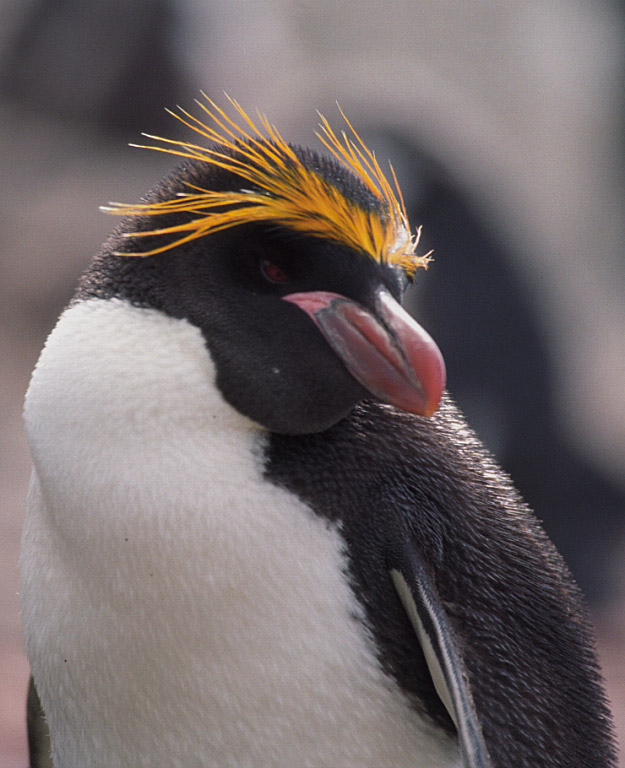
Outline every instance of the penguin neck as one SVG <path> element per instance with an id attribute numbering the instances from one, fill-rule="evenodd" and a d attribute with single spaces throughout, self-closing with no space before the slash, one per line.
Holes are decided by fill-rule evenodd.
<path id="1" fill-rule="evenodd" d="M 36 466 L 40 469 L 37 452 L 55 447 L 59 453 L 66 437 L 73 451 L 90 451 L 90 445 L 105 452 L 117 447 L 128 452 L 134 449 L 142 456 L 187 439 L 192 453 L 194 435 L 215 436 L 226 461 L 229 442 L 223 436 L 230 434 L 248 442 L 262 442 L 266 431 L 227 404 L 215 384 L 215 368 L 200 330 L 185 320 L 170 317 L 156 310 L 134 306 L 120 299 L 93 299 L 72 304 L 63 314 L 47 342 L 36 368 L 26 397 L 25 418 Z"/>

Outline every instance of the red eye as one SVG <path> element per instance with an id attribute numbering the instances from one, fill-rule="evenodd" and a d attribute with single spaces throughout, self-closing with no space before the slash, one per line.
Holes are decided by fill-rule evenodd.
<path id="1" fill-rule="evenodd" d="M 264 278 L 270 282 L 276 284 L 289 283 L 289 276 L 282 270 L 282 268 L 266 259 L 260 261 L 260 269 Z"/>

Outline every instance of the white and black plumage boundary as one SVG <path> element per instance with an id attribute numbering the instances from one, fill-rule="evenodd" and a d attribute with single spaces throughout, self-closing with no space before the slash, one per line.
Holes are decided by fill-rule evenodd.
<path id="1" fill-rule="evenodd" d="M 84 688 L 72 689 L 66 659 L 50 660 L 37 636 L 38 588 L 45 589 L 33 557 L 41 550 L 49 563 L 64 555 L 68 575 L 73 576 L 73 559 L 88 556 L 71 548 L 91 544 L 88 526 L 82 539 L 61 543 L 63 524 L 55 519 L 54 489 L 63 483 L 61 464 L 65 422 L 53 416 L 58 444 L 42 425 L 50 402 L 81 419 L 81 389 L 51 392 L 46 374 L 62 356 L 63 333 L 75 346 L 63 370 L 89 364 L 80 347 L 97 354 L 97 333 L 123 356 L 126 341 L 114 318 L 122 317 L 155 345 L 160 333 L 171 334 L 171 360 L 175 363 L 190 329 L 198 329 L 214 369 L 218 405 L 253 421 L 227 423 L 228 435 L 254 422 L 253 452 L 259 479 L 293 498 L 294 515 L 302 515 L 302 503 L 327 525 L 331 541 L 342 541 L 340 574 L 354 599 L 352 618 L 374 642 L 369 651 L 401 706 L 401 717 L 424 723 L 423 742 L 443 760 L 456 736 L 465 768 L 610 766 L 615 757 L 590 628 L 581 596 L 558 555 L 509 482 L 483 450 L 447 396 L 432 419 L 411 415 L 385 403 L 383 385 L 372 384 L 368 364 L 350 360 L 335 297 L 360 308 L 396 340 L 374 343 L 402 347 L 383 309 L 400 299 L 406 284 L 405 265 L 376 259 L 341 242 L 281 226 L 279 222 L 241 223 L 141 259 L 121 255 L 130 243 L 142 251 L 159 249 L 163 230 L 189 220 L 189 211 L 173 210 L 156 221 L 149 215 L 124 221 L 93 262 L 43 356 L 27 401 L 26 416 L 37 476 L 23 562 L 26 641 L 45 709 L 51 715 L 54 754 L 65 754 L 60 738 L 72 742 L 74 764 L 89 746 L 89 733 L 71 732 L 99 715 L 80 708 L 99 704 L 98 695 L 66 703 Z M 171 200 L 190 186 L 236 192 L 242 182 L 231 172 L 192 158 L 154 190 L 148 203 Z M 335 162 L 295 149 L 305 167 L 322 176 L 344 199 L 384 221 L 385 211 L 376 197 Z M 158 706 L 158 689 L 150 690 L 150 673 L 135 678 L 147 688 L 130 693 L 138 728 L 145 710 Z M 195 712 L 206 739 L 206 765 L 212 765 L 211 713 Z M 161 732 L 163 755 L 184 753 L 185 746 L 175 745 L 177 723 L 171 723 L 172 734 Z M 377 754 L 389 754 L 388 765 L 408 765 L 406 757 L 393 758 L 394 746 L 381 736 Z M 76 495 L 88 509 L 95 487 L 87 472 Z M 164 386 L 185 387 L 175 367 L 162 370 Z M 318 693 L 333 713 L 330 679 L 320 678 Z M 325 302 L 320 309 L 289 298 L 313 292 Z M 328 649 L 320 615 L 311 642 Z M 385 700 L 387 684 L 375 682 L 372 702 Z M 280 755 L 279 733 L 302 723 L 283 724 L 270 737 Z M 266 749 L 267 732 L 256 741 L 248 736 L 248 749 Z M 375 733 L 351 733 L 355 742 L 375 743 Z M 308 582 L 289 560 L 289 574 L 295 584 Z M 290 531 L 286 526 L 275 543 L 288 550 Z M 132 574 L 134 566 L 116 551 L 115 562 Z M 71 601 L 44 607 L 48 612 L 71 610 Z M 171 454 L 171 473 L 171 487 L 176 490 L 176 453 Z M 265 682 L 281 674 L 278 654 Z M 169 545 L 156 529 L 150 547 Z M 154 412 L 155 429 L 168 419 L 162 409 Z M 291 762 L 298 741 L 286 737 Z M 248 755 L 250 765 L 263 764 L 261 753 Z M 123 234 L 152 231 L 148 237 L 128 239 Z M 130 556 L 140 561 L 143 549 L 135 543 Z M 108 582 L 105 574 L 94 574 L 99 589 Z M 348 766 L 351 746 L 336 762 Z M 67 474 L 80 478 L 80 459 Z M 417 767 L 434 759 L 414 754 Z M 211 499 L 199 497 L 196 504 L 211 507 Z M 52 633 L 67 620 L 52 620 Z M 231 466 L 221 467 L 225 486 Z M 111 520 L 111 537 L 121 521 Z M 114 417 L 105 430 L 115 434 Z M 141 608 L 143 598 L 128 590 Z M 150 360 L 149 348 L 136 357 Z M 107 733 L 100 722 L 93 733 Z M 143 631 L 151 632 L 149 613 Z M 133 754 L 130 739 L 123 754 Z M 197 565 L 210 571 L 211 560 Z"/>

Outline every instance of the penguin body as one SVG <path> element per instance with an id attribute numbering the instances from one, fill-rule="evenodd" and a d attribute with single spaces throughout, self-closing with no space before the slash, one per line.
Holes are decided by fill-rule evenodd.
<path id="1" fill-rule="evenodd" d="M 49 727 L 55 767 L 112 766 L 364 766 L 462 768 L 609 766 L 615 757 L 584 604 L 562 561 L 508 481 L 490 460 L 447 397 L 432 417 L 443 387 L 442 363 L 431 338 L 398 307 L 410 270 L 395 245 L 404 235 L 379 197 L 338 165 L 305 151 L 284 149 L 273 133 L 273 145 L 255 140 L 219 151 L 217 164 L 195 157 L 156 188 L 136 218 L 125 220 L 92 263 L 41 355 L 26 399 L 25 416 L 34 467 L 23 546 L 21 595 L 26 648 Z M 254 212 L 268 201 L 242 185 L 264 160 L 244 155 L 261 146 L 271 162 L 281 161 L 275 145 L 284 152 L 285 178 L 300 173 L 312 196 L 328 195 L 328 238 L 317 230 L 327 208 L 306 215 L 310 232 L 288 217 L 241 221 L 188 239 L 199 220 L 190 188 L 212 210 L 214 190 L 235 196 L 234 217 L 251 198 Z M 142 243 L 144 258 L 122 255 L 129 237 Z M 384 257 L 372 258 L 366 249 L 386 236 Z M 361 249 L 349 243 L 351 228 L 359 231 Z M 258 184 L 272 204 L 278 193 Z M 344 206 L 338 225 L 331 207 Z"/>
<path id="2" fill-rule="evenodd" d="M 26 644 L 37 681 L 50 680 L 69 695 L 54 697 L 40 684 L 58 766 L 159 765 L 185 766 L 454 765 L 457 749 L 451 736 L 441 746 L 432 726 L 422 723 L 396 685 L 381 669 L 359 605 L 343 576 L 346 566 L 343 541 L 336 528 L 297 497 L 263 478 L 267 434 L 224 402 L 214 383 L 214 370 L 199 331 L 189 323 L 116 300 L 93 299 L 68 308 L 51 337 L 34 376 L 25 410 L 36 468 L 30 492 L 30 512 L 24 540 L 24 623 L 38 629 Z M 87 485 L 84 464 L 95 468 Z M 133 697 L 147 685 L 150 698 Z M 425 755 L 413 762 L 418 749 Z M 47 581 L 39 583 L 42 568 Z"/>

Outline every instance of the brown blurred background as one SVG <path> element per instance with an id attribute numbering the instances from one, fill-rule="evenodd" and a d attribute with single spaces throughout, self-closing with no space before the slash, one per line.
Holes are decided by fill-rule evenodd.
<path id="1" fill-rule="evenodd" d="M 439 342 L 449 367 L 449 386 L 475 428 L 510 472 L 567 558 L 590 601 L 621 740 L 625 730 L 625 353 L 624 14 L 617 0 L 515 0 L 495 3 L 476 0 L 307 1 L 107 0 L 6 0 L 0 3 L 0 467 L 0 768 L 25 768 L 24 700 L 27 671 L 19 634 L 17 559 L 30 463 L 21 425 L 21 402 L 38 352 L 86 263 L 114 223 L 97 209 L 110 200 L 134 201 L 172 165 L 167 157 L 126 147 L 142 130 L 179 137 L 181 127 L 162 110 L 166 105 L 191 107 L 201 88 L 219 101 L 224 89 L 249 110 L 261 108 L 290 140 L 315 145 L 316 108 L 339 126 L 336 99 L 382 161 L 392 157 L 414 224 L 424 224 L 423 248 L 434 247 L 436 261 L 411 295 L 412 307 Z"/>

